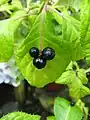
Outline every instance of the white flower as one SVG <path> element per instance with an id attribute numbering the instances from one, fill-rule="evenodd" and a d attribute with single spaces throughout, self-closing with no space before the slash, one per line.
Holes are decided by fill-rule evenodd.
<path id="1" fill-rule="evenodd" d="M 2 83 L 14 85 L 12 86 L 17 87 L 21 82 L 21 80 L 25 79 L 23 77 L 17 68 L 15 64 L 15 62 L 14 58 L 13 58 L 8 61 L 10 62 L 4 63 L 0 63 L 0 85 Z"/>

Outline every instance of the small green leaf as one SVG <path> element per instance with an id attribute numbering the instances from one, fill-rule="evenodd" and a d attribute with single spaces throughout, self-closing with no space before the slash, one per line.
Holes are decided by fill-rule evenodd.
<path id="1" fill-rule="evenodd" d="M 74 71 L 66 71 L 60 76 L 61 77 L 54 82 L 61 84 L 67 84 L 65 85 L 71 84 L 73 80 L 75 77 L 76 76 Z"/>
<path id="2" fill-rule="evenodd" d="M 1 118 L 0 119 L 1 120 L 40 120 L 40 116 L 38 115 L 33 115 L 22 112 L 13 112 L 11 113 L 10 113 L 6 115 Z"/>
<path id="3" fill-rule="evenodd" d="M 85 103 L 84 103 L 79 99 L 76 103 L 76 105 L 80 108 L 83 113 L 83 120 L 88 120 L 88 107 L 85 107 Z"/>
<path id="4" fill-rule="evenodd" d="M 13 28 L 9 26 L 12 24 L 12 21 L 9 19 L 7 20 L 0 21 L 0 43 L 1 47 L 0 48 L 0 62 L 8 61 L 12 55 L 13 54 L 14 42 L 13 44 L 14 39 L 13 32 Z"/>
<path id="5" fill-rule="evenodd" d="M 81 44 L 84 56 L 85 56 L 89 64 L 90 62 L 90 0 L 83 0 L 81 6 L 81 32 L 80 36 Z"/>
<path id="6" fill-rule="evenodd" d="M 20 0 L 12 0 L 13 11 L 14 10 L 20 9 L 19 10 L 23 8 L 23 7 Z"/>
<path id="7" fill-rule="evenodd" d="M 1 5 L 7 2 L 7 0 L 0 0 L 0 5 Z"/>
<path id="8" fill-rule="evenodd" d="M 81 120 L 82 116 L 82 112 L 79 107 L 75 105 L 76 106 L 71 107 L 73 106 L 70 106 L 70 102 L 63 98 L 56 97 L 58 98 L 55 99 L 54 108 L 54 112 L 56 119 L 57 120 Z"/>
<path id="9" fill-rule="evenodd" d="M 69 88 L 69 93 L 72 98 L 77 100 L 87 95 L 90 95 L 90 89 L 86 87 L 83 85 L 82 84 L 82 83 L 78 77 L 75 77 L 74 81 L 72 82 L 73 83 L 68 86 Z"/>
<path id="10" fill-rule="evenodd" d="M 11 4 L 8 4 L 8 1 L 10 1 L 8 0 L 7 2 L 5 2 L 6 3 L 0 6 L 0 11 L 5 11 L 8 12 L 9 14 L 12 14 L 12 12 L 11 11 L 17 11 L 17 10 L 22 10 L 22 4 L 21 3 L 20 0 L 12 0 Z M 12 10 L 10 11 L 10 10 Z"/>
<path id="11" fill-rule="evenodd" d="M 58 78 L 55 82 L 59 84 L 66 84 L 67 85 L 69 89 L 69 93 L 72 98 L 76 99 L 76 100 L 85 96 L 85 95 L 89 95 L 90 93 L 90 89 L 84 86 L 83 84 L 87 84 L 88 80 L 86 77 L 85 70 L 83 69 L 79 69 L 76 63 L 76 68 L 78 69 L 74 70 L 72 69 L 73 65 L 73 63 L 69 63 L 71 64 L 67 67 L 67 71 L 64 72 L 60 77 L 61 78 Z M 75 66 L 75 63 L 74 64 Z"/>
<path id="12" fill-rule="evenodd" d="M 56 116 L 51 116 L 47 117 L 47 120 L 56 120 L 55 117 Z"/>
<path id="13" fill-rule="evenodd" d="M 83 84 L 87 84 L 88 82 L 88 78 L 87 80 L 86 74 L 84 69 L 79 69 L 77 73 L 79 78 L 82 82 Z"/>

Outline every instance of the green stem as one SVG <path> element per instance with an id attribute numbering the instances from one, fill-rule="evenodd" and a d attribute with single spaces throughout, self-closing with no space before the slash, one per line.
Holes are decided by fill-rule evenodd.
<path id="1" fill-rule="evenodd" d="M 61 0 L 58 0 L 52 5 L 55 6 L 59 5 L 60 1 Z"/>
<path id="2" fill-rule="evenodd" d="M 23 104 L 25 101 L 25 89 L 24 82 L 23 80 L 19 86 L 14 88 L 14 93 L 16 101 L 17 101 L 21 104 Z"/>
<path id="3" fill-rule="evenodd" d="M 44 26 L 45 14 L 47 10 L 48 0 L 45 0 L 45 1 L 42 11 L 41 24 L 40 29 L 41 27 L 40 40 L 40 55 L 42 55 L 43 44 L 44 34 Z"/>
<path id="4" fill-rule="evenodd" d="M 28 9 L 31 1 L 32 0 L 26 0 L 27 2 L 27 7 Z"/>
<path id="5" fill-rule="evenodd" d="M 27 17 L 31 15 L 37 15 L 38 13 L 38 8 L 37 8 L 33 10 L 32 10 L 28 13 L 26 13 L 26 14 L 16 18 L 17 19 L 13 19 L 16 20 L 20 19 L 26 17 Z"/>

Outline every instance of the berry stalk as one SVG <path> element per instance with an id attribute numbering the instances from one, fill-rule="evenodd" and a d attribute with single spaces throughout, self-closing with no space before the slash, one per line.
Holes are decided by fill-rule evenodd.
<path id="1" fill-rule="evenodd" d="M 44 6 L 42 10 L 42 15 L 41 19 L 40 32 L 41 30 L 40 35 L 40 57 L 42 55 L 43 45 L 44 33 L 44 24 L 45 18 L 45 14 L 47 10 L 47 7 L 48 1 L 46 1 Z"/>

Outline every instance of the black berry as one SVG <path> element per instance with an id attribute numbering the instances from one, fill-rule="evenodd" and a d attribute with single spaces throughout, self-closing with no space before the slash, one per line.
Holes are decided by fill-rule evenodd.
<path id="1" fill-rule="evenodd" d="M 39 55 L 39 49 L 35 47 L 33 47 L 29 50 L 29 54 L 31 55 L 31 57 L 37 58 Z"/>
<path id="2" fill-rule="evenodd" d="M 12 0 L 9 0 L 8 3 L 11 4 Z"/>
<path id="3" fill-rule="evenodd" d="M 55 51 L 51 48 L 48 47 L 46 48 L 42 51 L 42 57 L 47 60 L 52 60 L 55 56 Z"/>
<path id="4" fill-rule="evenodd" d="M 46 60 L 41 58 L 34 58 L 33 60 L 33 64 L 36 68 L 40 69 L 44 68 L 46 64 Z"/>
<path id="5" fill-rule="evenodd" d="M 90 111 L 89 109 L 88 116 L 88 120 L 90 119 Z"/>
<path id="6" fill-rule="evenodd" d="M 90 78 L 90 72 L 87 72 L 86 75 L 87 78 Z"/>
<path id="7" fill-rule="evenodd" d="M 72 68 L 75 72 L 76 70 L 77 69 L 75 65 L 73 65 Z"/>
<path id="8" fill-rule="evenodd" d="M 70 105 L 73 106 L 75 105 L 75 102 L 71 102 Z"/>

